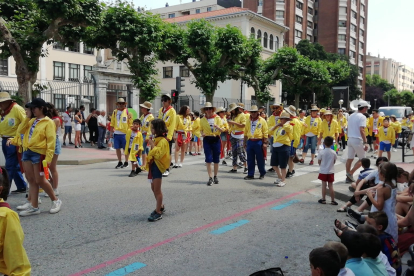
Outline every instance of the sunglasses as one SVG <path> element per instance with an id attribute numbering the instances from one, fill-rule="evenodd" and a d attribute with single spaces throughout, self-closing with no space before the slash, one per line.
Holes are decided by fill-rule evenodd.
<path id="1" fill-rule="evenodd" d="M 258 111 L 250 111 L 250 113 L 258 113 Z"/>
<path id="2" fill-rule="evenodd" d="M 166 102 L 170 100 L 169 98 L 162 98 L 161 100 L 162 102 Z"/>
<path id="3" fill-rule="evenodd" d="M 213 110 L 213 108 L 211 107 L 208 107 L 204 108 L 204 110 Z"/>

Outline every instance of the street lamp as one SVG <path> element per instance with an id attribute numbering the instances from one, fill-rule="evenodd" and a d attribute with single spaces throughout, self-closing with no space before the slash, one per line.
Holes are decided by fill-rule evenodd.
<path id="1" fill-rule="evenodd" d="M 374 109 L 376 109 L 376 105 L 377 99 L 374 99 L 374 104 L 375 102 L 374 107 Z"/>
<path id="2" fill-rule="evenodd" d="M 342 105 L 344 101 L 341 99 L 340 99 L 338 103 L 339 103 L 340 107 L 340 109 L 342 109 Z"/>
<path id="3" fill-rule="evenodd" d="M 247 70 L 243 67 L 241 67 L 237 70 L 239 71 L 240 79 L 241 90 L 240 93 L 241 93 L 240 96 L 240 102 L 242 102 L 243 85 L 243 79 L 242 79 L 245 75 L 245 70 Z"/>
<path id="4" fill-rule="evenodd" d="M 286 107 L 287 103 L 287 92 L 283 92 L 284 99 L 283 103 Z"/>

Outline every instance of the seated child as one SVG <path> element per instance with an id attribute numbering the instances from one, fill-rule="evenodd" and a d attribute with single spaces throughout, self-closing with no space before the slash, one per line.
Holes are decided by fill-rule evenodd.
<path id="1" fill-rule="evenodd" d="M 311 270 L 311 276 L 337 276 L 340 270 L 341 265 L 340 258 L 338 254 L 335 250 L 327 248 L 321 247 L 312 250 L 309 255 L 309 258 Z"/>
<path id="2" fill-rule="evenodd" d="M 348 251 L 346 247 L 342 243 L 338 242 L 330 241 L 324 245 L 324 249 L 325 248 L 331 249 L 337 252 L 340 258 L 340 266 L 341 268 L 339 273 L 338 276 L 355 276 L 355 275 L 350 269 L 345 267 L 346 262 L 348 257 Z"/>
<path id="3" fill-rule="evenodd" d="M 340 237 L 341 241 L 346 247 L 348 251 L 348 258 L 345 267 L 349 269 L 357 276 L 374 276 L 372 269 L 367 265 L 362 257 L 365 251 L 365 247 L 364 238 L 361 233 L 353 231 L 344 231 Z"/>
<path id="4" fill-rule="evenodd" d="M 379 257 L 379 255 L 381 251 L 381 243 L 378 237 L 372 234 L 366 233 L 362 234 L 365 240 L 365 251 L 363 255 L 364 260 L 366 263 L 371 269 L 376 276 L 388 276 L 388 273 L 384 265 Z"/>

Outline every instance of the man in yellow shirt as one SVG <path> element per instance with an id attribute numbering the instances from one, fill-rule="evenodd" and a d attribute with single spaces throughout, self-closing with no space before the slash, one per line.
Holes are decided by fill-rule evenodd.
<path id="1" fill-rule="evenodd" d="M 0 135 L 3 139 L 2 140 L 2 149 L 5 159 L 5 166 L 9 176 L 10 186 L 13 179 L 18 189 L 11 193 L 25 193 L 27 186 L 20 169 L 18 153 L 16 146 L 10 144 L 10 146 L 6 146 L 7 141 L 9 138 L 11 139 L 20 134 L 17 133 L 17 129 L 20 124 L 25 121 L 26 115 L 25 110 L 11 99 L 9 93 L 5 92 L 0 92 L 0 107 L 1 111 L 0 116 Z"/>
<path id="2" fill-rule="evenodd" d="M 286 179 L 292 177 L 295 173 L 294 168 L 294 164 L 293 160 L 296 155 L 296 151 L 300 143 L 303 125 L 304 123 L 299 120 L 296 116 L 296 108 L 292 105 L 287 108 L 285 108 L 285 112 L 286 110 L 290 115 L 291 120 L 290 123 L 292 125 L 293 129 L 293 138 L 291 142 L 291 146 L 289 159 L 288 163 L 289 167 L 289 169 L 286 175 Z"/>
<path id="3" fill-rule="evenodd" d="M 272 114 L 267 120 L 268 128 L 270 129 L 278 123 L 279 117 L 281 113 L 283 110 L 282 104 L 276 103 L 272 105 L 270 105 L 271 111 L 272 109 Z M 270 132 L 270 130 L 268 134 L 270 149 L 270 153 L 272 152 L 273 136 L 273 132 Z M 273 167 L 269 169 L 268 172 L 275 172 L 273 168 Z"/>
<path id="4" fill-rule="evenodd" d="M 176 113 L 175 109 L 171 106 L 171 97 L 168 93 L 161 95 L 161 99 L 163 107 L 159 110 L 158 117 L 160 119 L 162 119 L 165 123 L 168 130 L 167 137 L 166 137 L 169 143 L 170 159 L 170 164 L 171 166 L 172 156 L 171 154 L 172 150 L 173 137 L 176 125 Z M 164 177 L 168 176 L 170 172 L 168 168 L 163 174 Z"/>
<path id="5" fill-rule="evenodd" d="M 117 157 L 119 162 L 115 168 L 128 168 L 128 162 L 127 158 L 122 164 L 122 154 L 121 149 L 124 149 L 126 145 L 126 134 L 132 125 L 133 120 L 131 114 L 129 114 L 125 104 L 127 104 L 124 98 L 119 98 L 117 102 L 117 108 L 113 111 L 111 119 L 111 137 L 114 141 L 114 147 L 116 150 Z"/>
<path id="6" fill-rule="evenodd" d="M 140 118 L 141 124 L 141 132 L 144 140 L 142 156 L 142 167 L 145 168 L 146 166 L 146 158 L 149 152 L 149 145 L 147 145 L 149 138 L 151 134 L 151 130 L 150 126 L 151 122 L 154 118 L 153 114 L 151 114 L 150 110 L 152 109 L 152 105 L 150 102 L 146 101 L 142 104 L 140 104 L 140 113 L 142 114 Z"/>
<path id="7" fill-rule="evenodd" d="M 372 111 L 372 115 L 369 119 L 367 127 L 369 132 L 368 137 L 368 143 L 370 148 L 370 152 L 374 150 L 374 152 L 376 152 L 377 142 L 376 140 L 378 136 L 377 133 L 380 126 L 381 128 L 384 117 L 381 117 L 377 109 L 373 109 Z M 374 149 L 372 148 L 372 144 L 374 145 Z"/>
<path id="8" fill-rule="evenodd" d="M 255 162 L 257 162 L 258 169 L 260 173 L 259 179 L 263 179 L 266 173 L 265 166 L 264 153 L 267 149 L 268 128 L 266 122 L 263 118 L 259 116 L 259 111 L 257 106 L 253 105 L 249 111 L 250 115 L 245 125 L 244 147 L 246 148 L 247 156 L 248 175 L 243 179 L 248 180 L 254 179 L 255 167 Z"/>

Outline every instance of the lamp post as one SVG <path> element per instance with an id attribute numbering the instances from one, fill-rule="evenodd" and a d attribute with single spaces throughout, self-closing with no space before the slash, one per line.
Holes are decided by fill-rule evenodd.
<path id="1" fill-rule="evenodd" d="M 243 67 L 241 67 L 237 70 L 239 71 L 240 79 L 240 88 L 241 86 L 240 95 L 240 102 L 242 102 L 243 94 L 242 96 L 243 90 L 243 81 L 242 77 L 243 78 L 245 74 L 245 70 L 247 70 Z"/>
<path id="2" fill-rule="evenodd" d="M 287 92 L 283 92 L 284 99 L 283 103 L 286 107 L 287 103 Z"/>
<path id="3" fill-rule="evenodd" d="M 376 109 L 376 105 L 377 99 L 374 99 L 374 109 Z"/>
<path id="4" fill-rule="evenodd" d="M 342 105 L 344 101 L 341 99 L 340 99 L 338 103 L 339 103 L 340 107 L 340 109 L 342 109 Z"/>

